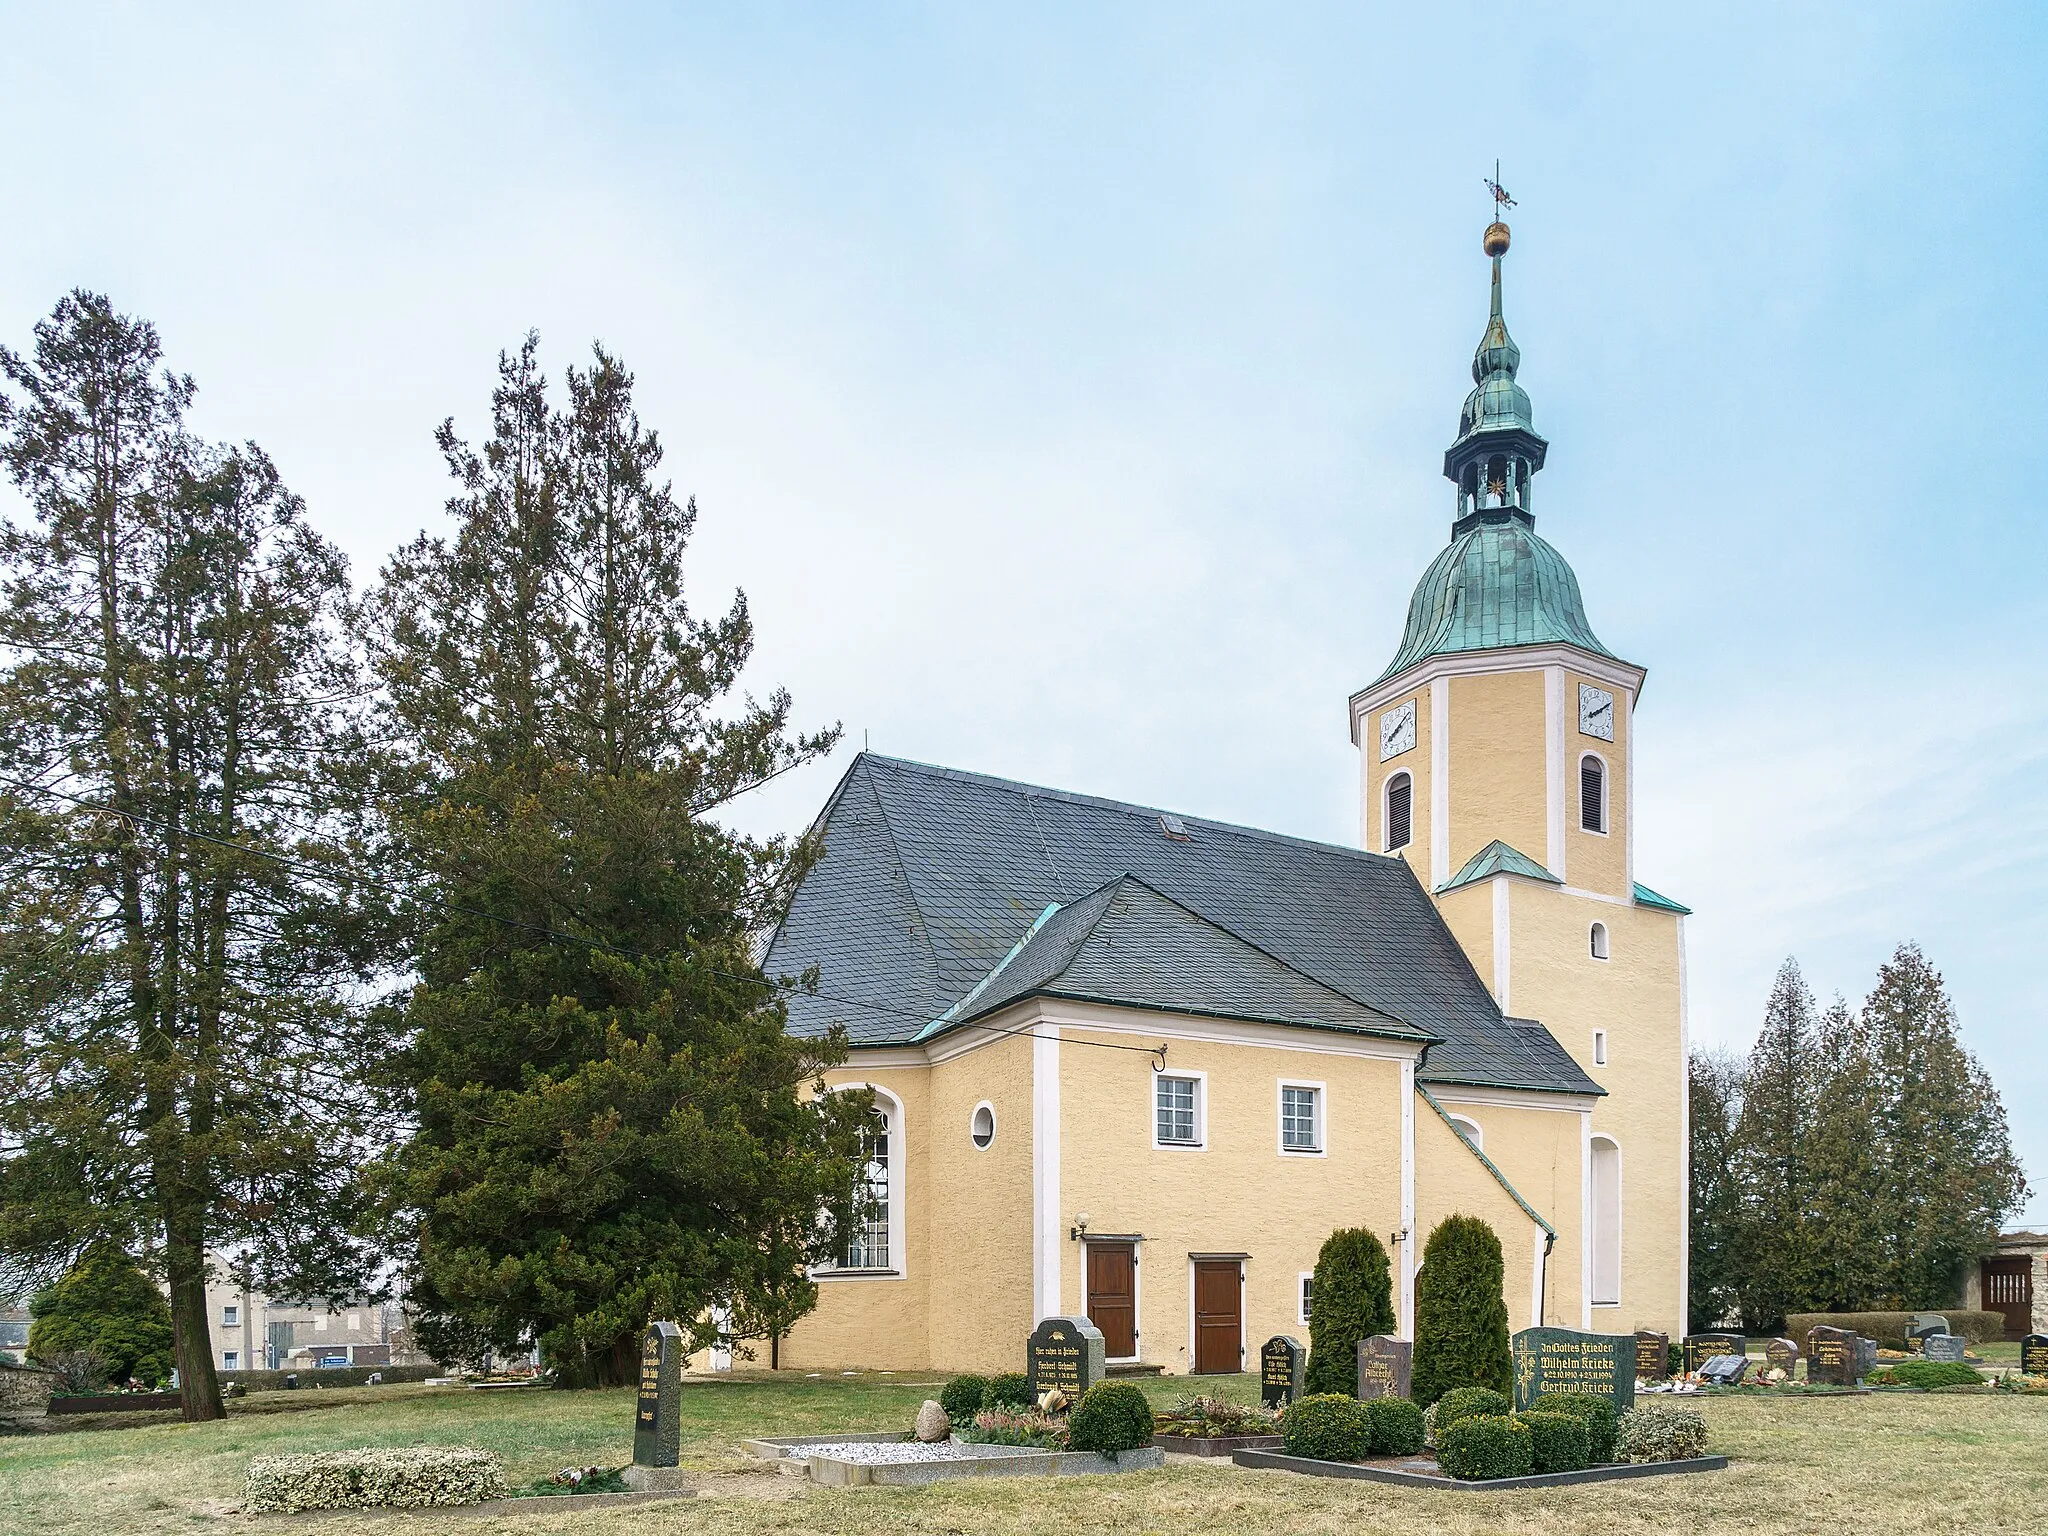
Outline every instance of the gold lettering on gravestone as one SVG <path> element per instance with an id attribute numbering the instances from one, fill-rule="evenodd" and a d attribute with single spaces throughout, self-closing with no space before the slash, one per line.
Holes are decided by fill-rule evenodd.
<path id="1" fill-rule="evenodd" d="M 661 1341 L 658 1335 L 650 1333 L 643 1343 L 639 1385 L 639 1419 L 647 1424 L 655 1420 L 659 1397 L 661 1356 Z"/>

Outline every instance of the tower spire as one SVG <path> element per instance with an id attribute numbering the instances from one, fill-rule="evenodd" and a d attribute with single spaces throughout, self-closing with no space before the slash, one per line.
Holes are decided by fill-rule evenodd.
<path id="1" fill-rule="evenodd" d="M 1532 408 L 1527 394 L 1516 381 L 1521 356 L 1505 325 L 1502 294 L 1502 262 L 1511 242 L 1510 230 L 1499 214 L 1516 204 L 1499 182 L 1499 161 L 1493 177 L 1483 178 L 1491 194 L 1495 217 L 1483 233 L 1482 248 L 1492 262 L 1490 316 L 1472 363 L 1473 388 L 1461 412 L 1458 437 L 1446 454 L 1444 471 L 1457 487 L 1454 534 L 1484 514 L 1492 518 L 1516 517 L 1532 526 L 1529 480 L 1543 465 L 1548 443 L 1534 432 Z"/>

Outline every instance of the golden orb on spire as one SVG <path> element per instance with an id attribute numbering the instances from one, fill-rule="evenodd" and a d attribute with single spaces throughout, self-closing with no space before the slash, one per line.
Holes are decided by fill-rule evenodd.
<path id="1" fill-rule="evenodd" d="M 1510 229 L 1504 222 L 1495 221 L 1486 228 L 1483 237 L 1483 249 L 1489 257 L 1497 258 L 1506 253 L 1510 245 Z"/>

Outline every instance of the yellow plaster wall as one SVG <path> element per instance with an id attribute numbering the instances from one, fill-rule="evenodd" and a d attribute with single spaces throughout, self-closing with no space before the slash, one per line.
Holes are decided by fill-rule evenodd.
<path id="1" fill-rule="evenodd" d="M 1491 881 L 1482 881 L 1460 887 L 1437 898 L 1437 905 L 1453 935 L 1470 960 L 1481 979 L 1499 1000 L 1498 978 L 1494 976 L 1493 947 L 1493 897 Z"/>
<path id="2" fill-rule="evenodd" d="M 1365 722 L 1360 750 L 1362 769 L 1362 847 L 1371 852 L 1387 852 L 1383 791 L 1384 782 L 1396 772 L 1407 771 L 1413 778 L 1411 809 L 1411 842 L 1398 854 L 1408 860 L 1426 886 L 1430 881 L 1429 862 L 1431 771 L 1431 690 L 1425 686 L 1390 700 L 1370 713 Z M 1383 763 L 1379 755 L 1379 724 L 1381 717 L 1410 698 L 1416 702 L 1416 746 Z"/>
<path id="3" fill-rule="evenodd" d="M 931 1247 L 929 1362 L 936 1367 L 988 1372 L 1023 1369 L 1024 1343 L 1033 1328 L 1032 1041 L 1025 1036 L 1001 1037 L 932 1067 L 932 1113 L 926 1127 L 934 1183 L 926 1194 Z M 975 1106 L 986 1099 L 996 1111 L 996 1137 L 987 1150 L 974 1147 L 968 1131 Z"/>
<path id="4" fill-rule="evenodd" d="M 1338 1226 L 1363 1226 L 1386 1237 L 1401 1226 L 1401 1066 L 1398 1061 L 1225 1043 L 1172 1040 L 1169 1070 L 1207 1072 L 1207 1131 L 1204 1149 L 1155 1149 L 1152 1143 L 1153 1073 L 1145 1055 L 1092 1049 L 1076 1042 L 1087 1039 L 1129 1046 L 1134 1037 L 1093 1033 L 1063 1025 L 1060 1064 L 1062 1125 L 1060 1230 L 1063 1236 L 1084 1210 L 1095 1233 L 1139 1233 L 1139 1358 L 1177 1373 L 1190 1370 L 1190 1254 L 1246 1253 L 1243 1340 L 1250 1369 L 1264 1340 L 1279 1332 L 1307 1340 L 1298 1313 L 1298 1275 L 1311 1269 L 1323 1241 Z M 1325 1156 L 1312 1157 L 1278 1151 L 1278 1084 L 1283 1079 L 1324 1083 Z M 1085 1309 L 1085 1276 L 1078 1243 L 1065 1240 L 1061 1268 L 1062 1306 L 1076 1316 Z"/>
<path id="5" fill-rule="evenodd" d="M 1593 1131 L 1613 1137 L 1622 1152 L 1622 1282 L 1620 1306 L 1595 1308 L 1595 1327 L 1628 1331 L 1639 1327 L 1683 1331 L 1680 1284 L 1684 1222 L 1682 1179 L 1685 1068 L 1680 1039 L 1679 929 L 1677 915 L 1649 908 L 1590 900 L 1532 882 L 1513 884 L 1510 915 L 1514 1012 L 1540 1019 L 1595 1081 L 1609 1092 L 1593 1111 Z M 1610 960 L 1592 959 L 1588 929 L 1594 920 L 1608 925 Z M 1592 1031 L 1608 1031 L 1608 1065 L 1593 1065 Z"/>
<path id="6" fill-rule="evenodd" d="M 1631 807 L 1628 798 L 1628 754 L 1632 747 L 1632 717 L 1629 692 L 1566 669 L 1564 686 L 1565 794 L 1565 880 L 1572 887 L 1618 896 L 1628 895 L 1626 835 Z M 1608 769 L 1608 833 L 1604 835 L 1583 831 L 1579 795 L 1580 760 L 1590 751 L 1603 759 Z M 1580 684 L 1591 683 L 1615 694 L 1615 740 L 1611 743 L 1580 733 L 1578 705 Z M 1540 850 L 1525 850 L 1542 862 Z"/>
<path id="7" fill-rule="evenodd" d="M 1541 864 L 1547 855 L 1548 823 L 1546 799 L 1545 686 L 1541 669 L 1519 672 L 1449 678 L 1449 775 L 1450 797 L 1448 878 L 1496 837 Z"/>
<path id="8" fill-rule="evenodd" d="M 1556 1229 L 1559 1238 L 1549 1257 L 1545 1281 L 1544 1322 L 1555 1326 L 1580 1327 L 1582 1117 L 1575 1112 L 1457 1103 L 1444 1099 L 1445 1110 L 1481 1126 L 1483 1149 L 1526 1201 Z M 1538 1230 L 1451 1128 L 1418 1097 L 1416 1126 L 1417 1172 L 1416 1238 L 1418 1264 L 1428 1236 L 1442 1219 L 1454 1213 L 1481 1216 L 1502 1240 L 1505 1296 L 1511 1333 L 1531 1324 Z"/>

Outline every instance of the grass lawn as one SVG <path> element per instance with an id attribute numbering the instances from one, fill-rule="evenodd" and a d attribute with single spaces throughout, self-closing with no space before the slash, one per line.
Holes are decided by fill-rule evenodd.
<path id="1" fill-rule="evenodd" d="M 379 1533 L 402 1536 L 448 1533 L 864 1533 L 1171 1533 L 1532 1532 L 1886 1532 L 2040 1531 L 2048 1504 L 2048 1397 L 1940 1395 L 1708 1403 L 1713 1449 L 1739 1461 L 1726 1473 L 1510 1495 L 1427 1492 L 1244 1471 L 1177 1458 L 1162 1472 L 1070 1479 L 995 1479 L 914 1489 L 814 1490 L 741 1456 L 735 1442 L 752 1434 L 904 1427 L 935 1383 L 868 1375 L 807 1381 L 735 1379 L 685 1387 L 684 1463 L 697 1471 L 700 1498 L 599 1510 L 560 1498 L 512 1515 L 344 1513 L 261 1519 L 232 1513 L 249 1458 L 262 1453 L 385 1444 L 474 1443 L 498 1452 L 516 1486 L 571 1464 L 619 1465 L 630 1457 L 631 1393 L 485 1393 L 403 1386 L 263 1394 L 238 1403 L 227 1421 L 188 1427 L 176 1422 L 13 1435 L 0 1440 L 0 1531 L 9 1536 L 117 1536 L 126 1532 Z M 1250 1377 L 1223 1381 L 1224 1394 L 1247 1399 L 1256 1389 Z M 1161 1401 L 1188 1385 L 1168 1380 L 1145 1385 Z"/>

